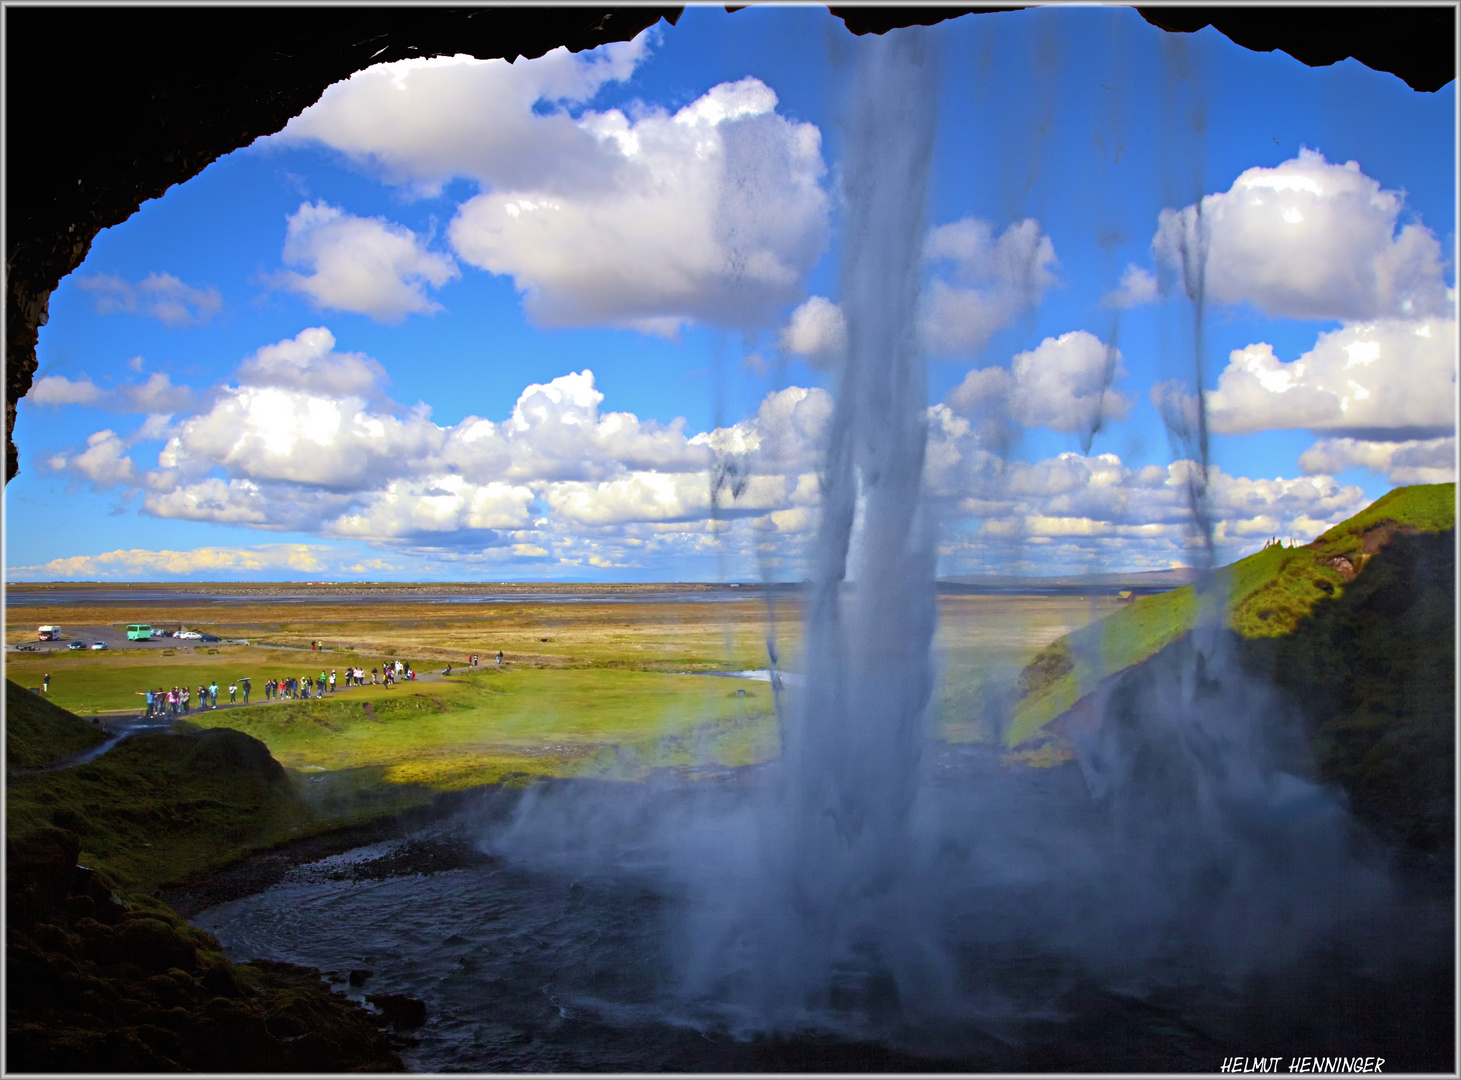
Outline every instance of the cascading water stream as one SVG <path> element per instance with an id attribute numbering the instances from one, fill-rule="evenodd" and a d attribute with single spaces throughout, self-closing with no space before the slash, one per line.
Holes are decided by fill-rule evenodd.
<path id="1" fill-rule="evenodd" d="M 863 43 L 852 112 L 846 175 L 848 207 L 841 289 L 850 338 L 831 420 L 807 621 L 806 685 L 784 712 L 780 773 L 760 807 L 760 863 L 751 926 L 748 1007 L 772 1026 L 796 1022 L 805 1009 L 825 1008 L 835 966 L 870 946 L 906 994 L 917 970 L 898 938 L 902 892 L 910 887 L 908 832 L 933 681 L 931 647 L 935 618 L 933 531 L 922 506 L 926 387 L 915 324 L 925 220 L 927 179 L 935 128 L 934 73 L 927 40 L 912 29 Z"/>

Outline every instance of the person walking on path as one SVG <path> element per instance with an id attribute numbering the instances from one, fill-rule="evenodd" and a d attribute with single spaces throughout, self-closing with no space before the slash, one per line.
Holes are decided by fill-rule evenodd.
<path id="1" fill-rule="evenodd" d="M 504 656 L 501 650 L 499 650 L 496 655 L 496 663 L 499 668 L 501 667 L 503 662 Z"/>
<path id="2" fill-rule="evenodd" d="M 328 678 L 328 688 L 330 693 L 336 693 L 336 671 L 332 669 Z"/>
<path id="3" fill-rule="evenodd" d="M 219 688 L 215 680 L 209 687 L 210 699 L 210 704 L 213 709 L 217 709 L 217 699 Z"/>
<path id="4" fill-rule="evenodd" d="M 229 685 L 229 698 L 230 704 L 236 703 L 236 692 L 237 686 L 234 682 Z"/>
<path id="5" fill-rule="evenodd" d="M 249 705 L 249 698 L 251 687 L 251 679 L 245 678 L 240 680 L 239 684 L 243 692 L 243 704 Z"/>
<path id="6" fill-rule="evenodd" d="M 43 692 L 48 694 L 50 681 L 51 676 L 46 672 L 43 676 Z"/>

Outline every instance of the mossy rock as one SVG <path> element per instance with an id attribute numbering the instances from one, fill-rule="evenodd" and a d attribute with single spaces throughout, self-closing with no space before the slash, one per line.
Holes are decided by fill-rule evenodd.
<path id="1" fill-rule="evenodd" d="M 125 895 L 116 898 L 120 912 L 112 923 L 102 923 L 69 903 L 103 889 L 113 896 L 103 874 L 76 874 L 77 838 L 54 828 L 12 837 L 8 846 L 22 872 L 8 881 L 12 899 L 7 938 L 8 1064 L 22 1072 L 264 1072 L 403 1071 L 402 1063 L 379 1028 L 379 1019 L 332 991 L 318 971 L 285 965 L 234 966 L 217 950 L 217 942 L 156 900 Z M 17 919 L 16 890 L 29 897 L 24 925 Z"/>
<path id="2" fill-rule="evenodd" d="M 271 785 L 289 785 L 288 776 L 283 766 L 272 757 L 266 744 L 250 735 L 230 728 L 205 729 L 186 736 L 195 743 L 186 760 L 189 768 L 220 773 L 241 773 L 256 777 Z"/>

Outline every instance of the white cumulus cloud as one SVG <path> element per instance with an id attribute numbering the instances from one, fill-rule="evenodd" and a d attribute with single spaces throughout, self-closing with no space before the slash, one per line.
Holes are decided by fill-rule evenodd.
<path id="1" fill-rule="evenodd" d="M 409 314 L 438 312 L 442 306 L 427 296 L 426 288 L 439 288 L 460 275 L 451 257 L 429 251 L 419 237 L 409 229 L 380 218 L 360 218 L 322 202 L 302 204 L 288 219 L 283 258 L 286 264 L 306 271 L 286 270 L 273 275 L 273 282 L 307 296 L 316 307 L 361 313 L 383 323 L 398 324 Z"/>
<path id="2" fill-rule="evenodd" d="M 103 393 L 86 375 L 75 381 L 59 375 L 48 375 L 35 380 L 27 399 L 31 404 L 55 407 L 74 404 L 93 405 L 101 400 Z"/>
<path id="3" fill-rule="evenodd" d="M 1156 301 L 1160 294 L 1159 282 L 1152 273 L 1134 264 L 1128 264 L 1122 275 L 1118 288 L 1102 297 L 1103 306 L 1126 309 L 1132 308 Z"/>
<path id="4" fill-rule="evenodd" d="M 1402 193 L 1383 189 L 1353 161 L 1342 165 L 1327 162 L 1320 153 L 1305 149 L 1299 156 L 1272 168 L 1254 167 L 1241 174 L 1228 191 L 1204 196 L 1200 205 L 1161 212 L 1153 248 L 1160 262 L 1184 283 L 1203 279 L 1206 298 L 1226 305 L 1247 302 L 1267 314 L 1283 317 L 1353 321 L 1433 315 L 1448 310 L 1440 244 L 1434 234 L 1421 223 L 1398 224 L 1405 200 Z"/>
<path id="5" fill-rule="evenodd" d="M 352 509 L 324 527 L 332 535 L 373 540 L 405 540 L 427 544 L 462 539 L 482 545 L 485 531 L 521 529 L 531 524 L 534 493 L 529 487 L 496 481 L 476 485 L 458 475 L 447 473 L 391 482 L 361 498 Z"/>
<path id="6" fill-rule="evenodd" d="M 325 326 L 304 329 L 294 337 L 261 348 L 240 364 L 236 375 L 241 384 L 253 387 L 273 387 L 340 396 L 367 396 L 386 380 L 385 370 L 377 361 L 361 353 L 340 353 L 335 351 L 336 338 Z"/>
<path id="7" fill-rule="evenodd" d="M 1009 372 L 1002 368 L 973 369 L 947 396 L 947 404 L 956 412 L 969 417 L 997 419 L 1006 416 L 1025 427 L 1045 427 L 1059 432 L 1089 435 L 1108 422 L 1124 418 L 1132 402 L 1111 388 L 1113 382 L 1125 374 L 1119 349 L 1106 344 L 1083 329 L 1044 339 L 1038 347 L 1015 355 Z"/>
<path id="8" fill-rule="evenodd" d="M 1456 421 L 1457 328 L 1454 319 L 1437 318 L 1426 320 L 1395 319 L 1353 324 L 1320 334 L 1313 349 L 1291 362 L 1280 361 L 1268 344 L 1258 343 L 1232 352 L 1215 389 L 1206 396 L 1212 430 L 1238 434 L 1271 429 L 1306 428 L 1311 430 L 1359 433 L 1401 433 L 1399 437 L 1436 436 L 1453 429 Z"/>
<path id="9" fill-rule="evenodd" d="M 817 367 L 829 367 L 844 353 L 847 343 L 847 329 L 845 316 L 840 307 L 825 297 L 812 296 L 793 311 L 788 324 L 781 332 L 780 345 L 785 352 L 805 357 Z"/>
<path id="10" fill-rule="evenodd" d="M 533 319 L 545 325 L 621 325 L 669 335 L 689 321 L 744 328 L 769 324 L 776 310 L 799 295 L 803 278 L 825 249 L 830 204 L 819 183 L 824 171 L 818 129 L 776 115 L 776 94 L 750 77 L 738 83 L 719 85 L 673 115 L 653 109 L 631 121 L 617 110 L 581 117 L 609 164 L 604 186 L 579 192 L 550 178 L 530 188 L 495 190 L 465 202 L 450 226 L 450 239 L 461 258 L 478 267 L 513 278 Z"/>
<path id="11" fill-rule="evenodd" d="M 68 471 L 75 476 L 89 481 L 94 488 L 101 489 L 134 483 L 137 477 L 135 464 L 128 455 L 126 443 L 110 428 L 89 435 L 86 449 L 77 453 L 53 455 L 47 462 L 52 469 Z"/>
<path id="12" fill-rule="evenodd" d="M 1113 564 L 1141 568 L 1161 568 L 1188 562 L 1195 535 L 1187 489 L 1193 462 L 1181 460 L 1166 466 L 1127 467 L 1115 454 L 1084 455 L 1069 453 L 1038 462 L 1001 461 L 968 445 L 954 432 L 935 494 L 955 518 L 963 514 L 980 522 L 976 529 L 952 533 L 944 556 L 969 570 L 1048 573 L 1059 564 L 1076 570 Z M 1361 487 L 1339 484 L 1329 476 L 1259 479 L 1235 476 L 1211 465 L 1207 473 L 1208 510 L 1213 516 L 1215 541 L 1224 560 L 1241 557 L 1274 535 L 1306 542 L 1368 504 Z M 1032 559 L 1022 546 L 1031 544 L 1040 554 Z"/>
<path id="13" fill-rule="evenodd" d="M 121 549 L 96 555 L 58 558 L 41 565 L 10 568 L 36 580 L 78 579 L 83 580 L 159 580 L 197 575 L 211 576 L 283 569 L 312 572 L 321 569 L 331 549 L 321 545 L 295 544 L 275 544 L 240 548 L 203 547 L 182 551 L 175 550 Z"/>
<path id="14" fill-rule="evenodd" d="M 936 354 L 978 352 L 997 331 L 1013 323 L 1016 318 L 1039 303 L 1045 292 L 1059 281 L 1054 272 L 1057 261 L 1052 242 L 1033 218 L 1012 224 L 996 237 L 992 223 L 972 217 L 931 229 L 925 244 L 925 257 L 937 265 L 952 265 L 952 281 L 936 276 L 931 280 L 923 298 L 922 329 L 926 345 Z"/>
<path id="15" fill-rule="evenodd" d="M 339 151 L 393 183 L 433 196 L 453 177 L 468 177 L 492 188 L 533 186 L 564 172 L 570 181 L 589 188 L 602 180 L 606 160 L 598 151 L 597 140 L 564 110 L 536 111 L 538 103 L 573 104 L 587 102 L 607 83 L 627 80 L 647 54 L 652 35 L 646 32 L 631 42 L 612 43 L 577 55 L 559 47 L 536 59 L 483 60 L 465 55 L 405 60 L 371 66 L 326 89 L 319 100 L 290 122 L 277 138 L 287 142 L 317 141 Z"/>
<path id="16" fill-rule="evenodd" d="M 143 509 L 154 516 L 295 530 L 401 548 L 458 554 L 492 547 L 548 550 L 547 543 L 582 541 L 584 529 L 610 532 L 599 541 L 631 545 L 634 529 L 651 527 L 693 532 L 712 527 L 712 484 L 729 476 L 720 511 L 733 517 L 782 511 L 814 500 L 817 444 L 831 407 L 825 391 L 792 387 L 768 396 L 756 415 L 734 426 L 691 436 L 680 419 L 667 424 L 602 409 L 603 396 L 588 369 L 525 387 L 507 418 L 496 422 L 471 415 L 454 425 L 436 425 L 424 405 L 405 411 L 375 393 L 385 374 L 369 356 L 338 352 L 330 331 L 318 326 L 259 350 L 239 366 L 237 384 L 216 388 L 205 411 L 164 422 L 148 419 L 148 436 L 170 435 L 158 456 L 158 467 L 141 478 L 146 490 Z M 607 549 L 583 553 L 608 558 Z M 67 459 L 57 467 L 81 468 Z"/>
<path id="17" fill-rule="evenodd" d="M 190 388 L 172 383 L 167 373 L 155 372 L 141 383 L 127 383 L 106 389 L 99 387 L 87 376 L 74 380 L 58 375 L 49 375 L 36 380 L 26 400 L 32 404 L 51 407 L 70 405 L 89 405 L 116 412 L 164 414 L 192 407 L 196 404 L 196 396 Z"/>
<path id="18" fill-rule="evenodd" d="M 532 318 L 543 325 L 615 325 L 668 335 L 691 321 L 744 329 L 769 325 L 779 309 L 799 298 L 804 276 L 826 248 L 830 202 L 820 183 L 825 171 L 818 128 L 779 116 L 775 92 L 754 77 L 717 85 L 673 115 L 654 105 L 570 114 L 565 106 L 586 104 L 607 81 L 627 79 L 647 51 L 647 35 L 575 57 L 563 50 L 513 64 L 457 57 L 379 65 L 336 85 L 285 129 L 283 139 L 324 142 L 390 180 L 430 193 L 455 176 L 476 180 L 482 192 L 461 206 L 448 231 L 457 256 L 475 267 L 512 277 Z"/>

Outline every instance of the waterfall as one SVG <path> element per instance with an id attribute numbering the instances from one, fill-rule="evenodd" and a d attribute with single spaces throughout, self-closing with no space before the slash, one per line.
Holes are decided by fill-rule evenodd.
<path id="1" fill-rule="evenodd" d="M 825 1003 L 834 969 L 854 951 L 872 948 L 905 995 L 915 972 L 901 940 L 903 891 L 908 888 L 909 816 L 917 789 L 933 675 L 930 651 L 935 622 L 935 534 L 922 500 L 928 390 L 916 326 L 928 175 L 935 130 L 935 78 L 926 36 L 916 28 L 862 43 L 850 125 L 846 175 L 847 208 L 841 288 L 850 339 L 838 385 L 822 482 L 822 514 L 812 553 L 813 580 L 806 620 L 806 686 L 785 709 L 781 773 L 762 807 L 762 859 L 752 979 L 760 1012 L 783 1020 Z"/>

